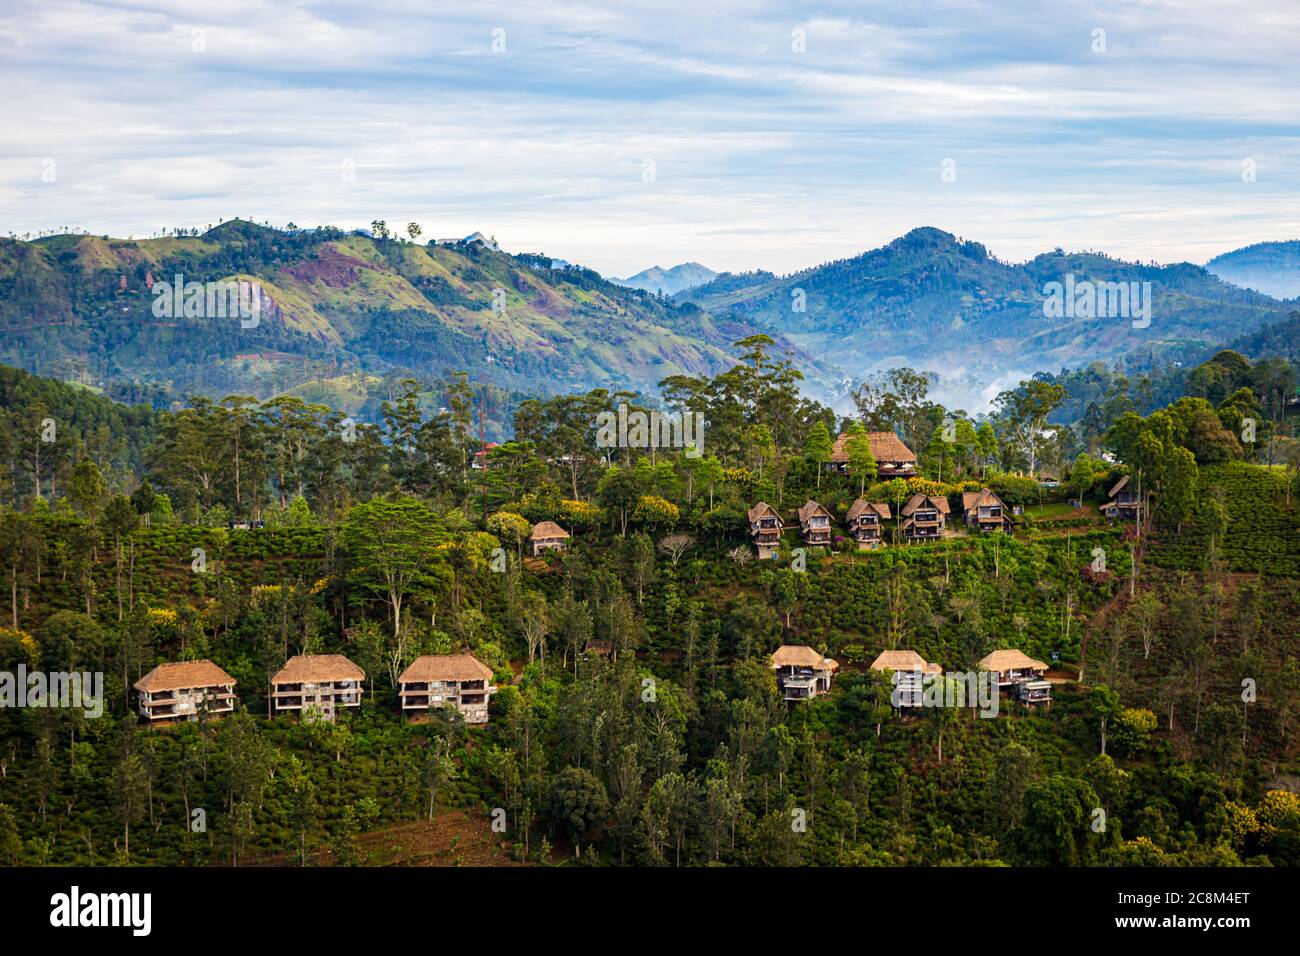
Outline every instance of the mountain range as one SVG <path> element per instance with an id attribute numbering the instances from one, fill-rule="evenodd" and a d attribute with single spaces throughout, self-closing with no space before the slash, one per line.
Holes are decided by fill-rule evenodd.
<path id="1" fill-rule="evenodd" d="M 938 398 L 977 411 L 999 390 L 1039 371 L 1056 371 L 1100 360 L 1131 367 L 1201 360 L 1216 347 L 1258 332 L 1259 341 L 1296 306 L 1228 282 L 1201 266 L 1129 263 L 1095 252 L 1051 251 L 1022 264 L 999 260 L 979 244 L 931 227 L 917 228 L 881 248 L 781 277 L 764 271 L 716 274 L 694 262 L 617 281 L 540 254 L 511 254 L 471 240 L 426 245 L 329 228 L 280 230 L 234 219 L 204 233 L 135 240 L 69 233 L 30 241 L 0 238 L 0 363 L 136 396 L 153 392 L 155 405 L 194 393 L 268 395 L 291 389 L 332 404 L 360 378 L 411 375 L 430 380 L 458 369 L 506 391 L 543 394 L 597 387 L 650 391 L 669 374 L 715 374 L 735 361 L 731 343 L 755 332 L 769 333 L 807 375 L 808 391 L 824 400 L 843 399 L 849 385 L 877 371 L 904 364 L 939 373 Z M 255 329 L 233 320 L 154 316 L 151 285 L 179 275 L 186 281 L 255 280 L 267 303 Z M 1125 315 L 1049 314 L 1043 303 L 1055 281 L 1075 290 L 1091 283 L 1131 283 L 1134 294 L 1150 291 L 1149 323 Z M 706 280 L 665 298 L 670 283 Z M 660 282 L 654 292 L 619 283 Z M 1284 257 L 1274 249 L 1265 260 L 1280 263 Z"/>
<path id="2" fill-rule="evenodd" d="M 742 321 L 716 319 L 692 305 L 673 305 L 645 291 L 615 285 L 591 270 L 560 264 L 543 255 L 511 255 L 472 239 L 425 245 L 335 229 L 279 230 L 236 219 L 201 234 L 130 240 L 88 235 L 59 235 L 29 242 L 0 238 L 0 363 L 107 388 L 122 381 L 157 386 L 171 395 L 270 394 L 292 388 L 314 388 L 358 372 L 383 376 L 411 374 L 427 379 L 468 368 L 477 380 L 531 394 L 601 387 L 649 390 L 669 374 L 713 374 L 731 366 L 731 343 L 755 331 Z M 187 282 L 256 281 L 265 302 L 255 328 L 235 320 L 154 316 L 152 286 L 177 276 Z"/>
<path id="3" fill-rule="evenodd" d="M 937 228 L 923 227 L 868 253 L 783 276 L 762 272 L 720 275 L 709 283 L 676 296 L 674 301 L 694 304 L 715 317 L 728 317 L 784 336 L 824 363 L 856 379 L 903 363 L 941 374 L 940 392 L 948 401 L 976 408 L 999 390 L 1039 371 L 1054 371 L 1099 360 L 1134 367 L 1202 359 L 1206 352 L 1245 333 L 1286 318 L 1289 306 L 1264 294 L 1239 288 L 1192 264 L 1161 265 L 1124 262 L 1096 252 L 1049 252 L 1021 264 L 999 260 L 978 242 L 962 240 Z M 1046 314 L 1045 304 L 1052 282 L 1074 288 L 1124 282 L 1134 294 L 1150 293 L 1150 321 L 1135 315 Z"/>

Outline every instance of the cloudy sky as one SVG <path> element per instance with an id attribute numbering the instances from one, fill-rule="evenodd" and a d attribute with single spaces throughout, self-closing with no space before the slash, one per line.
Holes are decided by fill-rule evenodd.
<path id="1" fill-rule="evenodd" d="M 428 238 L 490 232 L 510 251 L 540 251 L 617 275 L 693 259 L 716 269 L 789 271 L 873 248 L 918 225 L 936 225 L 1017 261 L 1054 247 L 1103 250 L 1130 259 L 1199 262 L 1246 243 L 1300 237 L 1300 6 L 1287 0 L 1051 0 L 765 3 L 753 0 L 537 2 L 181 0 L 118 3 L 6 0 L 0 11 L 0 233 L 69 227 L 138 238 L 172 226 L 204 226 L 234 216 L 301 225 L 420 221 Z"/>

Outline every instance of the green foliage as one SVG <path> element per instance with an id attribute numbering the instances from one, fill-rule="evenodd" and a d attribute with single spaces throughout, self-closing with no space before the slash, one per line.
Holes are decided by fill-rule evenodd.
<path id="1" fill-rule="evenodd" d="M 703 458 L 670 448 L 594 448 L 588 418 L 629 397 L 597 391 L 518 405 L 516 440 L 483 450 L 473 430 L 474 393 L 466 375 L 436 398 L 412 380 L 394 382 L 375 425 L 344 441 L 337 412 L 297 400 L 197 402 L 162 417 L 143 473 L 120 475 L 87 452 L 66 457 L 49 502 L 19 495 L 20 510 L 0 509 L 0 574 L 9 626 L 0 630 L 0 669 L 39 665 L 104 673 L 105 716 L 0 707 L 0 863 L 184 865 L 266 863 L 357 865 L 383 862 L 368 831 L 433 819 L 433 831 L 501 808 L 505 818 L 483 849 L 546 863 L 552 845 L 586 863 L 677 865 L 1215 865 L 1294 862 L 1300 816 L 1265 781 L 1296 771 L 1300 678 L 1293 652 L 1300 535 L 1292 476 L 1285 468 L 1210 459 L 1249 396 L 1117 417 L 1112 436 L 1157 493 L 1158 520 L 1140 535 L 1047 496 L 1035 477 L 1013 473 L 1041 456 L 1089 498 L 1116 477 L 1097 455 L 1015 410 L 977 424 L 959 415 L 926 459 L 942 463 L 944 477 L 868 482 L 860 439 L 868 425 L 931 438 L 949 412 L 928 400 L 926 376 L 903 368 L 858 395 L 861 421 L 847 422 L 850 475 L 815 468 L 834 425 L 827 410 L 798 396 L 798 374 L 762 335 L 739 342 L 737 367 L 714 377 L 665 380 L 673 405 L 707 413 L 710 438 Z M 790 522 L 794 505 L 814 495 L 839 517 L 866 484 L 867 497 L 897 506 L 916 491 L 950 498 L 985 486 L 1032 511 L 1012 534 L 968 535 L 954 516 L 949 536 L 918 546 L 811 548 L 792 565 L 798 529 L 788 528 L 776 561 L 753 562 L 745 511 L 762 497 Z M 1012 646 L 1052 666 L 1053 705 L 1029 710 L 1007 698 L 993 720 L 950 709 L 896 713 L 887 678 L 868 669 L 883 649 L 911 649 L 950 672 L 972 670 L 989 651 Z M 264 718 L 268 677 L 293 653 L 344 653 L 367 672 L 364 703 L 332 725 Z M 208 658 L 234 676 L 243 710 L 157 732 L 140 727 L 131 686 L 158 662 Z M 396 678 L 418 655 L 470 652 L 494 672 L 489 723 L 470 727 L 445 707 L 407 723 L 398 706 Z M 783 701 L 769 655 L 780 644 L 805 645 L 838 661 L 831 692 L 798 704 Z M 573 533 L 566 552 L 545 562 L 493 561 L 495 547 L 520 548 L 535 520 L 557 520 Z M 654 546 L 669 530 L 694 540 L 688 553 Z M 1246 676 L 1262 688 L 1257 702 L 1237 704 Z M 189 828 L 194 807 L 210 812 L 206 833 Z M 262 515 L 265 527 L 228 526 Z"/>

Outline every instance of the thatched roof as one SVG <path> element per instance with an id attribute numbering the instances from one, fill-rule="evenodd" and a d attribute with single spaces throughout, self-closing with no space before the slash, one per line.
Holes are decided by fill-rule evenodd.
<path id="1" fill-rule="evenodd" d="M 1108 497 L 1115 498 L 1119 492 L 1127 486 L 1130 477 L 1126 475 L 1119 479 L 1115 485 L 1108 491 Z"/>
<path id="2" fill-rule="evenodd" d="M 869 502 L 864 498 L 858 498 L 850 507 L 846 515 L 846 521 L 851 523 L 868 510 L 875 512 L 882 519 L 888 519 L 892 516 L 888 503 L 879 502 Z"/>
<path id="3" fill-rule="evenodd" d="M 556 523 L 552 521 L 543 521 L 534 525 L 530 536 L 530 540 L 552 539 L 565 539 L 570 538 L 570 534 Z"/>
<path id="4" fill-rule="evenodd" d="M 491 668 L 481 662 L 471 654 L 464 653 L 449 655 L 426 655 L 419 657 L 408 666 L 398 678 L 398 683 L 425 683 L 433 681 L 448 681 L 491 680 L 493 675 Z"/>
<path id="5" fill-rule="evenodd" d="M 1019 650 L 1015 649 L 1000 649 L 989 654 L 978 663 L 981 668 L 990 671 L 1003 672 L 1015 669 L 1031 669 L 1046 670 L 1049 665 L 1029 657 Z"/>
<path id="6" fill-rule="evenodd" d="M 752 508 L 747 511 L 748 522 L 752 523 L 769 513 L 780 522 L 780 516 L 772 507 L 765 502 L 760 501 Z"/>
<path id="7" fill-rule="evenodd" d="M 878 464 L 889 463 L 906 463 L 915 464 L 916 456 L 893 431 L 871 431 L 867 433 L 872 454 Z M 838 436 L 832 450 L 831 461 L 838 464 L 847 463 L 848 459 L 846 444 L 850 436 L 847 431 Z"/>
<path id="8" fill-rule="evenodd" d="M 313 683 L 347 681 L 361 681 L 365 679 L 365 672 L 357 665 L 343 655 L 332 654 L 328 655 L 297 655 L 290 658 L 285 664 L 271 679 L 271 684 L 294 683 Z"/>
<path id="9" fill-rule="evenodd" d="M 825 507 L 814 501 L 808 500 L 805 504 L 798 509 L 798 516 L 801 523 L 806 524 L 811 518 L 819 513 L 826 516 L 828 519 L 832 517 L 830 513 Z"/>
<path id="10" fill-rule="evenodd" d="M 937 663 L 928 663 L 916 652 L 912 650 L 885 650 L 870 665 L 870 670 L 877 671 L 940 673 L 942 669 Z"/>
<path id="11" fill-rule="evenodd" d="M 153 693 L 191 688 L 234 685 L 236 681 L 221 668 L 208 660 L 182 662 L 166 663 L 158 665 L 133 685 L 134 689 L 146 693 Z"/>
<path id="12" fill-rule="evenodd" d="M 991 490 L 987 486 L 978 492 L 962 492 L 962 505 L 963 511 L 969 511 L 975 508 L 993 506 L 1006 507 L 999 497 Z"/>
<path id="13" fill-rule="evenodd" d="M 950 509 L 947 497 L 940 495 L 936 496 L 926 495 L 919 492 L 913 495 L 901 510 L 900 514 L 904 517 L 908 517 L 927 503 L 938 510 L 940 514 L 948 514 Z"/>
<path id="14" fill-rule="evenodd" d="M 817 669 L 827 669 L 834 670 L 838 668 L 838 662 L 824 656 L 810 647 L 801 645 L 781 645 L 772 655 L 772 668 L 791 667 L 807 667 Z"/>

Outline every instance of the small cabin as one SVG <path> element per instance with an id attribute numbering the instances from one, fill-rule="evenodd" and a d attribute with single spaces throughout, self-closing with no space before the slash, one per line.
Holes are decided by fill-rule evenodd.
<path id="1" fill-rule="evenodd" d="M 877 477 L 882 481 L 897 478 L 911 478 L 917 475 L 917 457 L 893 431 L 869 431 L 867 436 L 872 454 L 877 464 Z M 847 445 L 850 434 L 846 432 L 840 434 L 835 441 L 827 468 L 838 473 L 849 473 L 850 469 Z"/>
<path id="2" fill-rule="evenodd" d="M 892 517 L 889 505 L 881 502 L 869 502 L 864 498 L 857 498 L 849 509 L 846 515 L 846 523 L 849 533 L 861 550 L 873 550 L 883 546 L 883 522 Z"/>
<path id="3" fill-rule="evenodd" d="M 995 492 L 986 487 L 977 492 L 966 492 L 962 494 L 962 504 L 964 521 L 967 527 L 984 532 L 1000 530 L 1009 533 L 1013 530 L 1013 522 L 1010 511 Z"/>
<path id="4" fill-rule="evenodd" d="M 830 546 L 832 538 L 832 515 L 825 507 L 809 499 L 798 511 L 802 541 L 809 546 Z"/>
<path id="5" fill-rule="evenodd" d="M 429 710 L 436 707 L 455 708 L 468 724 L 484 724 L 488 722 L 488 697 L 498 689 L 492 685 L 493 671 L 469 653 L 446 655 L 425 655 L 417 658 L 398 678 L 402 712 L 414 720 L 427 715 Z"/>
<path id="6" fill-rule="evenodd" d="M 548 550 L 562 553 L 567 550 L 570 534 L 553 521 L 542 521 L 534 526 L 529 538 L 530 554 L 535 558 Z"/>
<path id="7" fill-rule="evenodd" d="M 838 662 L 825 656 L 808 646 L 796 645 L 782 645 L 771 656 L 771 666 L 776 672 L 778 686 L 785 701 L 796 701 L 809 699 L 829 691 L 833 675 L 838 668 Z"/>
<path id="8" fill-rule="evenodd" d="M 1003 649 L 992 652 L 979 662 L 979 666 L 982 670 L 995 673 L 1000 689 L 1010 689 L 1023 682 L 1041 679 L 1047 670 L 1048 665 L 1040 661 L 1033 659 L 1016 649 Z"/>
<path id="9" fill-rule="evenodd" d="M 918 492 L 912 496 L 899 512 L 901 517 L 900 532 L 908 543 L 937 539 L 943 536 L 950 508 L 947 498 L 941 495 L 926 495 Z"/>
<path id="10" fill-rule="evenodd" d="M 773 557 L 777 552 L 784 527 L 781 518 L 775 510 L 765 502 L 760 502 L 747 512 L 751 540 L 761 560 Z"/>
<path id="11" fill-rule="evenodd" d="M 357 665 L 343 655 L 329 654 L 325 655 L 294 655 L 271 679 L 270 701 L 273 714 L 296 713 L 308 721 L 333 722 L 339 708 L 356 708 L 360 706 L 365 672 Z"/>
<path id="12" fill-rule="evenodd" d="M 195 721 L 201 716 L 214 716 L 232 712 L 237 700 L 234 690 L 236 682 L 229 674 L 209 660 L 163 663 L 154 668 L 132 686 L 139 692 L 138 708 L 140 716 L 150 723 L 165 723 L 183 720 Z"/>
<path id="13" fill-rule="evenodd" d="M 1141 514 L 1141 506 L 1140 495 L 1130 484 L 1130 479 L 1127 475 L 1120 478 L 1118 482 L 1109 490 L 1108 496 L 1111 500 L 1100 506 L 1100 510 L 1108 519 L 1123 521 L 1139 521 Z"/>
<path id="14" fill-rule="evenodd" d="M 914 650 L 885 650 L 873 661 L 869 669 L 874 672 L 891 674 L 895 690 L 890 697 L 897 707 L 917 707 L 923 705 L 924 679 L 927 674 L 939 674 L 942 668 L 936 663 L 927 662 Z"/>

